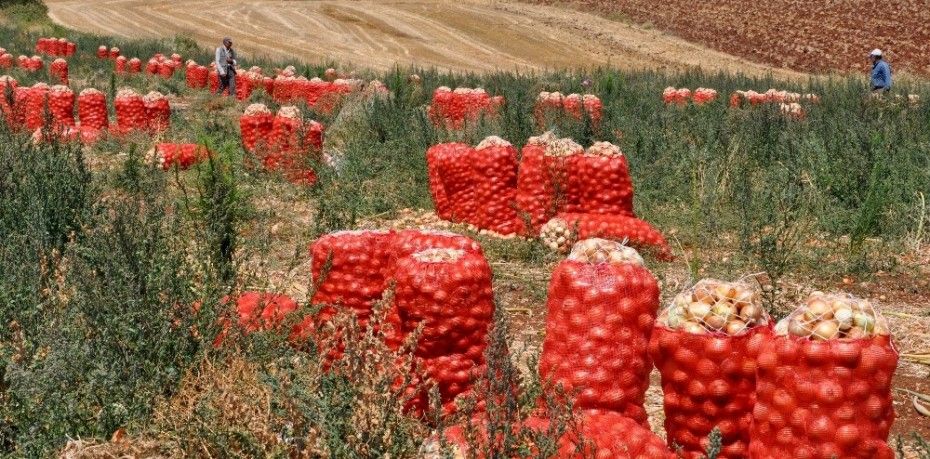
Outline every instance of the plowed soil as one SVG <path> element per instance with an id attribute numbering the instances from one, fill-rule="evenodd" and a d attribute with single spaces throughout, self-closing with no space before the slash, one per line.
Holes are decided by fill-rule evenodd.
<path id="1" fill-rule="evenodd" d="M 748 2 L 744 0 L 719 0 L 711 1 L 669 0 L 658 3 L 653 0 L 584 0 L 573 2 L 554 0 L 535 0 L 545 4 L 573 4 L 584 10 L 597 11 L 607 16 L 653 26 L 690 41 L 762 64 L 805 72 L 864 71 L 868 69 L 867 55 L 873 48 L 880 48 L 887 53 L 894 69 L 925 76 L 930 74 L 930 6 L 924 0 L 769 0 L 762 2 Z"/>
<path id="2" fill-rule="evenodd" d="M 165 1 L 129 0 L 46 0 L 53 21 L 78 30 L 127 37 L 168 37 L 184 34 L 207 46 L 216 46 L 223 35 L 233 36 L 243 54 L 261 54 L 316 63 L 327 60 L 384 70 L 396 64 L 414 64 L 452 70 L 486 72 L 495 70 L 580 68 L 606 64 L 622 68 L 683 70 L 694 67 L 715 71 L 775 76 L 784 79 L 805 77 L 801 74 L 751 63 L 656 31 L 565 8 L 529 5 L 503 1 L 351 1 L 212 0 Z"/>

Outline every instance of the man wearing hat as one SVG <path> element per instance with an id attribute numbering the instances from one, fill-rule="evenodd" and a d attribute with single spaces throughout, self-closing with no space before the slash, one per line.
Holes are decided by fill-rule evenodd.
<path id="1" fill-rule="evenodd" d="M 215 62 L 220 84 L 218 85 L 217 94 L 223 95 L 224 90 L 228 89 L 231 96 L 235 97 L 236 91 L 236 53 L 232 47 L 233 43 L 230 37 L 223 38 L 223 46 L 217 48 L 215 55 Z"/>
<path id="2" fill-rule="evenodd" d="M 887 62 L 883 59 L 883 52 L 879 49 L 875 49 L 870 54 L 870 59 L 872 63 L 872 67 L 870 84 L 873 92 L 885 92 L 890 91 L 892 82 L 891 68 Z"/>

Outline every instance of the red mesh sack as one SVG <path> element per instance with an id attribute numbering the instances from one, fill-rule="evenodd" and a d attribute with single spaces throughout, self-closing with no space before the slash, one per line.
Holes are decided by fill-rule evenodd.
<path id="1" fill-rule="evenodd" d="M 142 73 L 142 63 L 140 59 L 136 58 L 133 58 L 128 61 L 128 69 L 129 73 Z"/>
<path id="2" fill-rule="evenodd" d="M 749 456 L 755 458 L 894 458 L 894 453 L 886 442 L 895 416 L 891 394 L 891 384 L 898 358 L 885 321 L 869 302 L 847 295 L 829 295 L 815 291 L 804 304 L 776 325 L 776 336 L 764 343 L 758 357 L 757 396 L 750 433 Z"/>
<path id="3" fill-rule="evenodd" d="M 76 43 L 71 42 L 67 43 L 67 44 L 65 56 L 72 56 L 76 53 L 77 47 Z"/>
<path id="4" fill-rule="evenodd" d="M 466 124 L 473 123 L 484 117 L 492 117 L 496 115 L 500 106 L 504 102 L 502 96 L 490 97 L 483 89 L 459 88 L 452 90 L 447 87 L 439 87 L 434 92 L 432 102 L 427 111 L 429 117 L 435 126 L 458 130 L 463 128 Z"/>
<path id="5" fill-rule="evenodd" d="M 143 99 L 145 107 L 145 112 L 148 122 L 147 128 L 157 132 L 166 130 L 170 127 L 171 111 L 169 100 L 162 94 L 156 91 L 150 91 Z"/>
<path id="6" fill-rule="evenodd" d="M 265 167 L 271 170 L 278 169 L 297 149 L 300 143 L 298 135 L 302 128 L 302 123 L 299 110 L 295 107 L 282 107 L 273 119 L 271 132 L 269 140 L 270 146 L 270 150 L 264 160 Z"/>
<path id="7" fill-rule="evenodd" d="M 305 130 L 303 144 L 304 149 L 316 154 L 318 156 L 322 153 L 323 147 L 323 137 L 325 128 L 320 122 L 310 120 L 304 127 Z"/>
<path id="8" fill-rule="evenodd" d="M 205 159 L 210 155 L 208 150 L 203 146 L 197 144 L 157 143 L 155 149 L 156 159 L 163 170 L 167 171 L 176 167 L 180 170 L 186 170 Z"/>
<path id="9" fill-rule="evenodd" d="M 63 59 L 57 59 L 51 63 L 49 69 L 49 73 L 54 77 L 60 82 L 65 85 L 67 85 L 69 80 L 69 76 L 68 63 Z"/>
<path id="10" fill-rule="evenodd" d="M 281 324 L 287 315 L 297 310 L 298 306 L 296 302 L 288 296 L 262 292 L 248 291 L 235 298 L 235 311 L 236 323 L 245 333 L 249 333 L 261 330 L 269 330 L 275 328 Z M 222 320 L 223 329 L 214 340 L 213 346 L 219 347 L 226 338 L 231 323 L 228 319 Z M 228 296 L 221 300 L 221 305 L 228 305 L 231 300 Z M 200 308 L 195 306 L 195 310 Z"/>
<path id="11" fill-rule="evenodd" d="M 77 100 L 79 120 L 82 127 L 92 128 L 99 130 L 106 129 L 108 125 L 108 117 L 106 95 L 102 92 L 92 88 L 82 90 Z"/>
<path id="12" fill-rule="evenodd" d="M 41 53 L 49 52 L 48 51 L 49 47 L 48 43 L 49 39 L 48 38 L 40 37 L 39 39 L 38 37 L 35 47 L 35 51 Z"/>
<path id="13" fill-rule="evenodd" d="M 617 147 L 607 142 L 594 143 L 583 155 L 573 155 L 570 159 L 568 178 L 568 192 L 566 210 L 570 212 L 583 212 L 635 216 L 633 209 L 633 186 L 626 159 Z"/>
<path id="14" fill-rule="evenodd" d="M 12 55 L 8 53 L 2 53 L 0 56 L 0 68 L 12 68 L 14 63 Z"/>
<path id="15" fill-rule="evenodd" d="M 645 221 L 630 216 L 583 213 L 560 213 L 544 225 L 540 230 L 539 235 L 543 243 L 551 249 L 560 253 L 566 253 L 576 241 L 591 238 L 600 238 L 626 242 L 641 251 L 653 251 L 660 260 L 672 260 L 672 256 L 670 248 L 661 232 Z"/>
<path id="16" fill-rule="evenodd" d="M 452 149 L 454 144 L 439 144 L 429 148 L 426 153 L 426 159 L 428 175 L 428 184 L 436 213 L 439 218 L 445 220 L 453 220 L 452 204 L 445 189 L 442 179 L 441 169 L 445 167 L 451 162 L 454 155 Z"/>
<path id="17" fill-rule="evenodd" d="M 30 88 L 25 99 L 23 109 L 24 124 L 28 130 L 32 131 L 41 128 L 45 125 L 46 116 L 50 114 L 48 103 L 48 94 L 49 90 L 48 86 L 43 83 L 37 83 Z"/>
<path id="18" fill-rule="evenodd" d="M 262 86 L 266 93 L 266 94 L 271 95 L 274 93 L 275 83 L 275 79 L 266 76 L 262 78 Z"/>
<path id="19" fill-rule="evenodd" d="M 475 197 L 475 175 L 470 163 L 473 156 L 473 150 L 471 146 L 459 143 L 445 144 L 444 153 L 438 157 L 438 174 L 446 194 L 449 203 L 450 219 L 456 222 L 474 222 L 478 209 L 478 204 Z"/>
<path id="20" fill-rule="evenodd" d="M 40 70 L 44 67 L 44 63 L 41 57 L 37 56 L 33 56 L 26 62 L 26 69 L 32 72 L 35 72 Z"/>
<path id="21" fill-rule="evenodd" d="M 340 306 L 352 311 L 363 325 L 367 323 L 374 303 L 381 299 L 391 272 L 392 256 L 391 251 L 394 233 L 389 231 L 344 231 L 325 235 L 311 244 L 310 249 L 312 261 L 311 266 L 313 277 L 319 284 L 312 298 L 312 303 Z M 331 307 L 320 312 L 320 320 L 324 322 L 330 320 L 336 311 Z M 322 277 L 324 268 L 330 256 L 331 262 L 327 276 Z"/>
<path id="22" fill-rule="evenodd" d="M 121 89 L 117 94 L 114 103 L 114 108 L 116 115 L 117 126 L 118 130 L 125 133 L 136 129 L 143 130 L 148 127 L 148 116 L 145 102 L 142 96 L 131 89 Z"/>
<path id="23" fill-rule="evenodd" d="M 15 104 L 15 93 L 19 83 L 15 79 L 7 75 L 2 75 L 0 78 L 0 109 L 6 121 L 11 128 L 15 128 L 14 107 L 7 99 L 7 90 L 11 91 Z"/>
<path id="24" fill-rule="evenodd" d="M 145 67 L 145 73 L 152 75 L 157 75 L 159 72 L 159 62 L 154 58 L 148 60 Z"/>
<path id="25" fill-rule="evenodd" d="M 471 154 L 471 163 L 474 179 L 474 200 L 477 205 L 475 218 L 471 223 L 482 229 L 489 230 L 502 235 L 508 235 L 522 232 L 522 223 L 517 216 L 515 200 L 517 180 L 517 151 L 511 144 L 498 137 L 492 136 L 481 142 Z"/>
<path id="26" fill-rule="evenodd" d="M 208 84 L 211 94 L 215 94 L 219 87 L 219 77 L 217 72 L 215 68 L 215 64 L 211 64 L 210 69 L 208 72 Z M 228 94 L 228 90 L 224 90 L 224 94 Z"/>
<path id="27" fill-rule="evenodd" d="M 272 97 L 275 102 L 280 103 L 288 103 L 294 99 L 297 85 L 297 79 L 293 77 L 281 76 L 277 76 L 274 83 Z"/>
<path id="28" fill-rule="evenodd" d="M 176 64 L 172 61 L 163 61 L 158 63 L 157 71 L 159 76 L 165 79 L 170 79 L 173 75 L 176 68 Z"/>
<path id="29" fill-rule="evenodd" d="M 647 418 L 644 406 L 645 392 L 649 384 L 649 376 L 652 366 L 647 347 L 659 304 L 659 288 L 655 279 L 642 263 L 642 259 L 635 250 L 615 242 L 597 239 L 589 239 L 577 243 L 568 258 L 556 267 L 550 283 L 547 304 L 546 334 L 539 369 L 541 378 L 563 386 L 568 393 L 577 393 L 574 406 L 581 409 L 597 409 L 618 412 L 646 426 Z"/>
<path id="30" fill-rule="evenodd" d="M 671 459 L 677 457 L 666 448 L 662 439 L 641 425 L 630 419 L 619 414 L 610 412 L 583 411 L 579 416 L 577 429 L 569 428 L 558 441 L 558 452 L 550 458 L 567 459 L 596 458 L 601 459 Z M 463 426 L 457 425 L 443 430 L 445 440 L 453 449 L 453 457 L 474 457 L 484 459 L 480 455 L 469 451 L 468 432 Z M 550 421 L 542 417 L 532 416 L 513 427 L 512 432 L 518 432 L 524 429 L 530 429 L 539 432 L 547 432 L 550 426 Z M 475 440 L 483 450 L 497 450 L 491 445 L 486 426 L 476 419 L 472 424 L 477 431 Z M 441 457 L 437 442 L 430 442 L 426 448 L 426 459 L 439 459 Z M 535 446 L 531 446 L 530 457 L 538 457 L 540 453 Z"/>
<path id="31" fill-rule="evenodd" d="M 14 89 L 14 103 L 11 109 L 10 115 L 8 117 L 8 122 L 15 128 L 21 128 L 26 127 L 26 116 L 29 100 L 32 94 L 32 87 L 19 86 Z"/>
<path id="32" fill-rule="evenodd" d="M 763 344 L 772 337 L 771 321 L 762 308 L 759 291 L 742 282 L 729 283 L 710 279 L 706 279 L 676 296 L 671 306 L 660 315 L 650 341 L 650 355 L 659 371 L 664 395 L 665 426 L 669 445 L 681 447 L 684 458 L 700 459 L 709 447 L 708 436 L 716 426 L 722 435 L 721 459 L 747 457 L 752 416 L 755 399 L 757 357 Z"/>
<path id="33" fill-rule="evenodd" d="M 422 360 L 429 378 L 439 384 L 441 402 L 451 410 L 454 398 L 471 387 L 470 367 L 479 371 L 484 364 L 484 353 L 487 343 L 487 334 L 493 318 L 494 305 L 490 266 L 481 254 L 455 249 L 428 249 L 397 260 L 394 277 L 396 283 L 395 302 L 403 337 L 423 325 L 414 353 L 415 357 Z M 419 394 L 412 406 L 418 411 L 426 407 L 427 394 Z"/>
<path id="34" fill-rule="evenodd" d="M 268 108 L 263 104 L 251 104 L 246 109 L 244 113 L 240 118 L 240 129 L 243 144 L 248 152 L 253 152 L 260 150 L 264 151 L 267 147 L 272 130 L 274 117 Z"/>
<path id="35" fill-rule="evenodd" d="M 253 88 L 253 80 L 247 75 L 243 75 L 236 79 L 236 96 L 237 100 L 244 100 L 248 99 L 251 95 Z"/>
<path id="36" fill-rule="evenodd" d="M 538 97 L 534 110 L 534 115 L 538 128 L 543 129 L 563 119 L 569 119 L 575 121 L 581 121 L 586 115 L 595 127 L 599 126 L 602 115 L 603 104 L 597 96 L 591 95 L 572 94 L 565 96 L 558 92 L 541 92 Z"/>
<path id="37" fill-rule="evenodd" d="M 522 156 L 519 166 L 515 200 L 520 218 L 529 221 L 528 233 L 537 234 L 542 226 L 555 215 L 554 202 L 554 191 L 546 165 L 545 153 L 547 144 L 556 139 L 550 131 L 542 136 L 530 138 L 522 151 Z"/>
<path id="38" fill-rule="evenodd" d="M 114 71 L 117 73 L 123 73 L 128 71 L 127 60 L 124 56 L 120 56 L 115 59 L 114 64 Z"/>
<path id="39" fill-rule="evenodd" d="M 116 47 L 112 47 L 109 52 L 109 57 L 115 59 L 120 56 L 120 49 Z"/>
<path id="40" fill-rule="evenodd" d="M 69 127 L 75 125 L 74 116 L 75 95 L 68 87 L 60 86 L 54 86 L 49 90 L 48 97 L 48 102 L 49 110 L 52 116 L 53 127 Z"/>
<path id="41" fill-rule="evenodd" d="M 106 45 L 100 45 L 97 50 L 96 55 L 98 59 L 105 59 L 110 58 L 108 49 Z"/>

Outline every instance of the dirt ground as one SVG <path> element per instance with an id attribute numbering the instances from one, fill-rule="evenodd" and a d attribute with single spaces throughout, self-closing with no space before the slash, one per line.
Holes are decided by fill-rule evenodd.
<path id="1" fill-rule="evenodd" d="M 245 56 L 259 54 L 317 63 L 331 61 L 383 70 L 397 63 L 430 66 L 457 71 L 530 70 L 578 68 L 604 64 L 627 69 L 683 70 L 691 67 L 761 76 L 770 74 L 783 79 L 806 78 L 804 74 L 757 64 L 675 38 L 658 31 L 564 8 L 530 5 L 506 1 L 487 0 L 439 1 L 434 0 L 374 1 L 194 0 L 181 2 L 172 0 L 46 0 L 53 21 L 76 30 L 127 37 L 171 37 L 177 34 L 187 35 L 206 47 L 216 45 L 223 35 L 233 36 Z"/>

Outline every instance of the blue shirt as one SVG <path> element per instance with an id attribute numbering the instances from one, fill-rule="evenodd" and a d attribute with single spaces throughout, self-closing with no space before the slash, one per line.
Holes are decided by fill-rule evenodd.
<path id="1" fill-rule="evenodd" d="M 891 70 L 889 64 L 883 60 L 879 60 L 873 64 L 871 76 L 871 85 L 873 89 L 879 88 L 886 89 L 890 89 L 892 82 Z"/>

